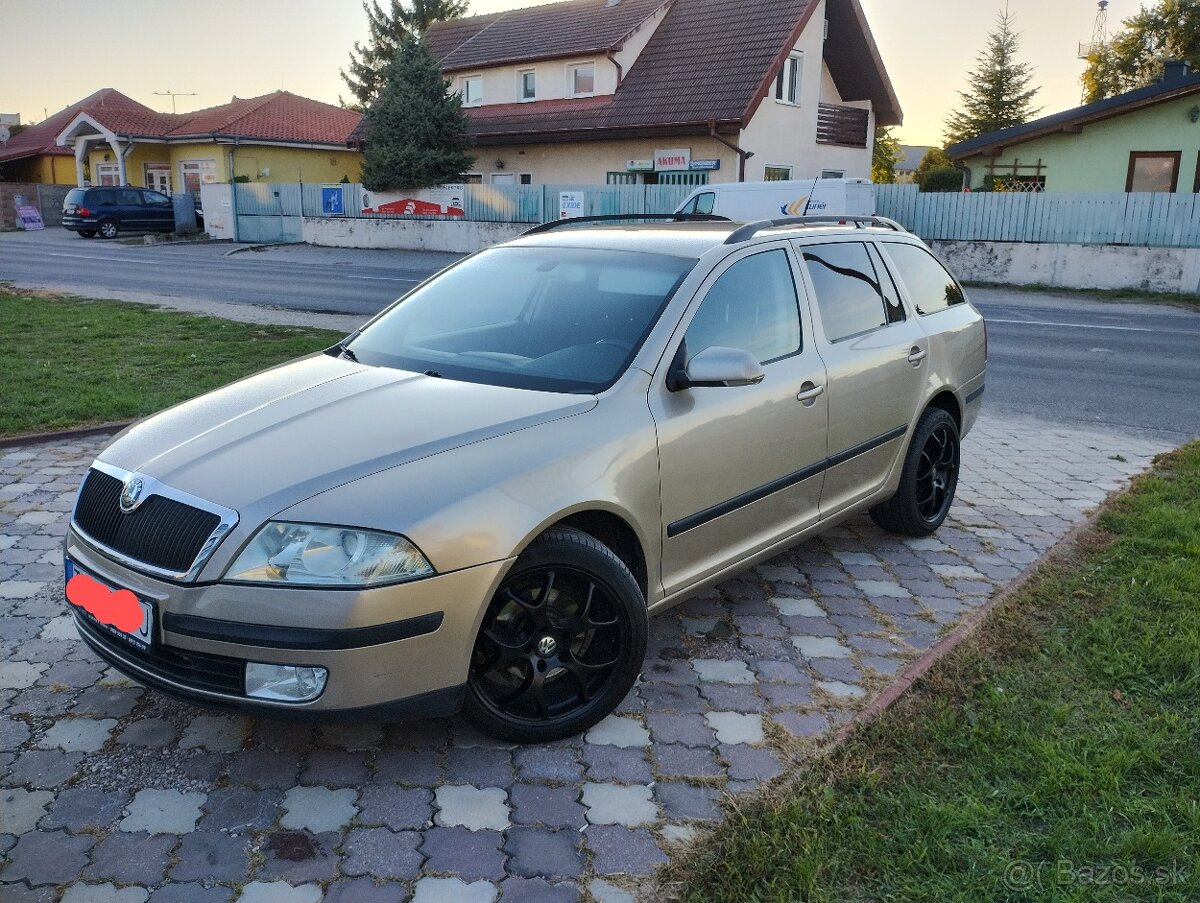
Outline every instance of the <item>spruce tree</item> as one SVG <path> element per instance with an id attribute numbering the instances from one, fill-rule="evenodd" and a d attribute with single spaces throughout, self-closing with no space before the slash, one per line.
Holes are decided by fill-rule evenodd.
<path id="1" fill-rule="evenodd" d="M 342 105 L 362 111 L 368 109 L 378 96 L 383 83 L 383 70 L 394 57 L 404 37 L 409 34 L 422 35 L 432 22 L 451 20 L 466 15 L 469 0 L 409 0 L 408 7 L 400 0 L 389 0 L 389 7 L 386 12 L 377 0 L 364 0 L 362 5 L 367 16 L 369 35 L 366 45 L 356 41 L 350 56 L 349 71 L 341 69 L 340 74 L 352 94 L 352 103 Z"/>
<path id="2" fill-rule="evenodd" d="M 977 57 L 976 67 L 969 75 L 969 90 L 960 93 L 963 105 L 947 119 L 946 136 L 948 145 L 968 140 L 985 133 L 1026 123 L 1041 111 L 1030 106 L 1040 88 L 1030 87 L 1034 77 L 1031 65 L 1017 60 L 1021 34 L 1013 30 L 1013 17 L 1006 7 L 997 17 L 995 30 L 989 35 L 986 47 Z"/>
<path id="3" fill-rule="evenodd" d="M 438 63 L 422 39 L 411 35 L 403 38 L 390 64 L 382 71 L 383 81 L 378 99 L 368 110 L 362 183 L 368 190 L 377 191 L 431 187 L 461 179 L 475 161 L 469 153 L 468 121 L 459 93 L 451 91 Z"/>

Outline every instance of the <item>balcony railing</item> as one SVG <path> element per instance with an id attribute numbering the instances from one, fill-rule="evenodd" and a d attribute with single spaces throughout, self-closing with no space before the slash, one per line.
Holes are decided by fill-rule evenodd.
<path id="1" fill-rule="evenodd" d="M 817 131 L 816 143 L 864 148 L 868 146 L 869 111 L 865 109 L 834 104 L 820 103 L 818 108 Z"/>

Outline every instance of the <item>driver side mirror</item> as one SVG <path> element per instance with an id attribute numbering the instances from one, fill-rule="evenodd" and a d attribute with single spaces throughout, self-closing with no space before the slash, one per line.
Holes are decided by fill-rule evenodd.
<path id="1" fill-rule="evenodd" d="M 694 387 L 740 387 L 758 384 L 764 380 L 765 374 L 758 360 L 746 350 L 712 345 L 688 360 L 685 366 L 673 372 L 667 386 L 672 392 Z"/>

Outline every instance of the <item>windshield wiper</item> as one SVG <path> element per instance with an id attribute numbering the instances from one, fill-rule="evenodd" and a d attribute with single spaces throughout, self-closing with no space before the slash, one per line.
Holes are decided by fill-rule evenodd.
<path id="1" fill-rule="evenodd" d="M 335 356 L 345 358 L 353 362 L 358 363 L 358 359 L 356 355 L 348 346 L 349 341 L 351 341 L 354 335 L 337 343 L 329 349 L 326 353 L 331 353 Z"/>

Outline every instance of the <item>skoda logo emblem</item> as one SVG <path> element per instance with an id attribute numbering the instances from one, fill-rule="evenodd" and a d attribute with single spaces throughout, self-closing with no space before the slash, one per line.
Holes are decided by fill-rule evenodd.
<path id="1" fill-rule="evenodd" d="M 554 638 L 550 636 L 544 636 L 538 641 L 537 648 L 538 653 L 543 657 L 548 657 L 554 654 L 557 648 L 557 644 Z"/>
<path id="2" fill-rule="evenodd" d="M 134 475 L 125 481 L 119 500 L 119 504 L 121 511 L 127 514 L 136 510 L 143 500 L 144 482 L 141 477 Z"/>

